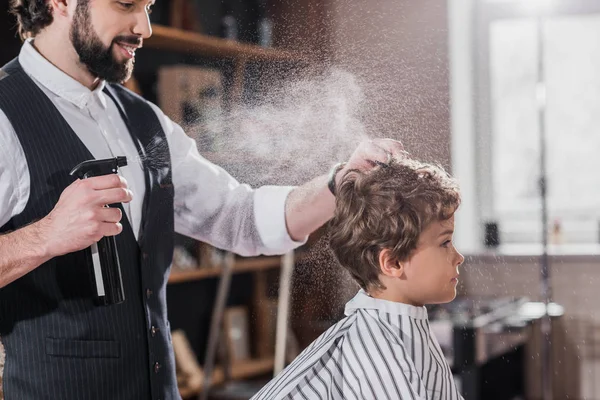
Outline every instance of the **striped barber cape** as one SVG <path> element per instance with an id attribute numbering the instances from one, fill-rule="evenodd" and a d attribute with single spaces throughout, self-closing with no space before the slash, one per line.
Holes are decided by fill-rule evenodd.
<path id="1" fill-rule="evenodd" d="M 372 298 L 362 290 L 345 306 L 346 317 L 330 328 L 301 353 L 293 362 L 255 395 L 252 400 L 296 399 L 309 400 L 340 399 L 357 400 L 361 399 L 452 400 L 463 400 L 456 387 L 452 374 L 439 345 L 430 329 L 426 308 Z"/>

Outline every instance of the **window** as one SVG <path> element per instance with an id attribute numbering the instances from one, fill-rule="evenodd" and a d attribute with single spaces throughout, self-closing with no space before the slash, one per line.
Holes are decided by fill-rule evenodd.
<path id="1" fill-rule="evenodd" d="M 493 220 L 499 222 L 502 243 L 532 243 L 541 241 L 541 202 L 539 186 L 540 171 L 541 135 L 538 107 L 542 104 L 544 111 L 549 222 L 551 231 L 555 225 L 561 233 L 550 237 L 568 243 L 598 243 L 600 222 L 600 6 L 593 1 L 554 1 L 554 8 L 545 10 L 543 17 L 538 19 L 535 9 L 518 7 L 519 2 L 480 2 L 475 21 L 476 104 L 475 108 L 478 174 L 477 179 L 482 221 Z M 541 53 L 542 61 L 545 101 L 540 102 L 538 62 Z"/>

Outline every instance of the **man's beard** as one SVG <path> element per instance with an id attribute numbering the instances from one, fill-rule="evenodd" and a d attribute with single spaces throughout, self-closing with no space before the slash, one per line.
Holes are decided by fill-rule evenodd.
<path id="1" fill-rule="evenodd" d="M 134 58 L 119 62 L 113 57 L 113 47 L 116 42 L 138 45 L 140 41 L 137 37 L 131 37 L 120 36 L 114 39 L 112 43 L 106 48 L 101 40 L 95 32 L 91 24 L 88 4 L 90 0 L 80 0 L 77 5 L 72 26 L 70 32 L 70 37 L 73 45 L 81 61 L 94 76 L 112 83 L 121 83 L 129 79 L 133 70 Z"/>

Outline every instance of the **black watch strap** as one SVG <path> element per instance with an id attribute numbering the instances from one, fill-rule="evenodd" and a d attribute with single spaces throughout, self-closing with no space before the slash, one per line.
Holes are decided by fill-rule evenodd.
<path id="1" fill-rule="evenodd" d="M 345 167 L 346 163 L 347 162 L 340 162 L 332 167 L 330 171 L 328 182 L 328 187 L 331 193 L 335 196 L 336 194 L 336 177 L 339 171 Z"/>

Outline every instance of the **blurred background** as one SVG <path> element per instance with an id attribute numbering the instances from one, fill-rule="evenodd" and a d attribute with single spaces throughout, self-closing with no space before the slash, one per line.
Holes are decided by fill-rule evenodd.
<path id="1" fill-rule="evenodd" d="M 344 159 L 362 138 L 391 137 L 402 141 L 412 156 L 444 165 L 459 180 L 464 200 L 456 220 L 455 246 L 466 255 L 457 301 L 429 309 L 433 327 L 466 399 L 600 399 L 600 156 L 600 73 L 600 2 L 596 0 L 301 0 L 158 0 L 151 15 L 155 33 L 137 53 L 134 75 L 125 85 L 159 106 L 197 140 L 202 154 L 249 184 L 299 184 Z M 283 340 L 287 363 L 343 315 L 343 307 L 358 288 L 335 262 L 327 244 L 327 229 L 320 230 L 286 264 L 278 257 L 235 258 L 230 285 L 220 285 L 226 273 L 220 249 L 179 236 L 168 290 L 169 312 L 182 397 L 195 399 L 206 387 L 205 367 L 208 353 L 215 362 L 211 399 L 246 399 L 276 371 L 275 340 Z M 5 10 L 0 15 L 0 66 L 17 56 L 21 45 L 12 16 Z M 217 327 L 222 339 L 211 342 L 209 332 L 220 298 L 226 306 Z M 289 311 L 278 331 L 276 324 Z M 0 0 L 7 11 L 8 0 Z"/>

